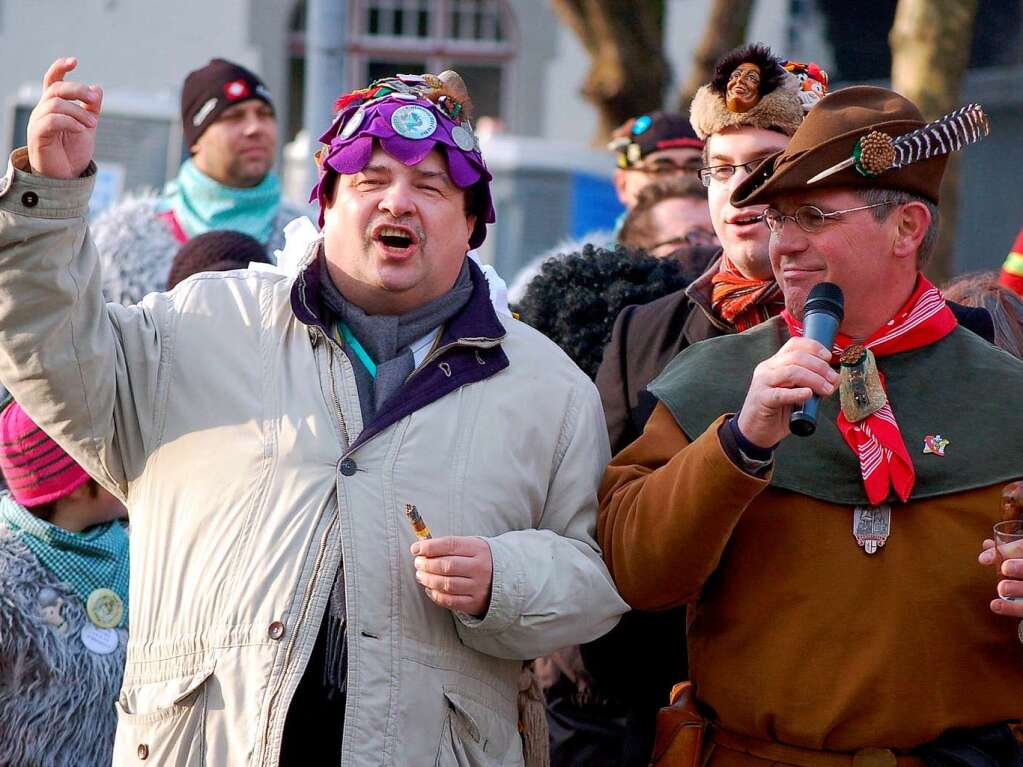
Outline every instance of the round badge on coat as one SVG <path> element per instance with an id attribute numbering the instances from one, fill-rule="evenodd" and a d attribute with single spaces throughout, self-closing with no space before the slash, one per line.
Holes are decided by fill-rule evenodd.
<path id="1" fill-rule="evenodd" d="M 460 124 L 452 129 L 451 134 L 452 139 L 460 150 L 467 152 L 475 150 L 475 138 L 472 132 Z"/>
<path id="2" fill-rule="evenodd" d="M 89 596 L 86 606 L 87 613 L 90 620 L 97 628 L 112 629 L 120 625 L 124 614 L 124 606 L 122 600 L 113 590 L 101 588 L 93 591 Z"/>
<path id="3" fill-rule="evenodd" d="M 118 634 L 113 628 L 101 628 L 88 623 L 83 626 L 80 635 L 81 641 L 90 652 L 99 655 L 109 655 L 118 648 Z"/>
<path id="4" fill-rule="evenodd" d="M 340 133 L 340 138 L 345 139 L 349 138 L 357 130 L 364 120 L 365 112 L 361 107 L 354 112 L 344 125 Z"/>
<path id="5" fill-rule="evenodd" d="M 395 132 L 406 138 L 417 140 L 427 138 L 435 132 L 437 125 L 436 118 L 431 111 L 423 107 L 410 104 L 399 108 L 392 114 L 391 125 Z"/>

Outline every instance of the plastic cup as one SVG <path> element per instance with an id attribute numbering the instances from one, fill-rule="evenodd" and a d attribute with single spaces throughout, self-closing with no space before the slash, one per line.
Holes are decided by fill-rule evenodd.
<path id="1" fill-rule="evenodd" d="M 1023 554 L 1018 547 L 1014 547 L 1015 551 L 1007 551 L 1005 547 L 1018 541 L 1023 541 L 1023 520 L 1018 519 L 999 522 L 993 528 L 995 547 L 996 572 L 999 580 L 1006 578 L 1002 573 L 1002 564 L 1006 559 L 1023 558 Z M 1000 599 L 1009 602 L 1023 601 L 1023 597 L 1007 597 L 999 594 Z"/>

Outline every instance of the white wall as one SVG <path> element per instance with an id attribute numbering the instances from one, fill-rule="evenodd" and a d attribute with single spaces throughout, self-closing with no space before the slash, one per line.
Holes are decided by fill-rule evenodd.
<path id="1" fill-rule="evenodd" d="M 72 77 L 100 85 L 109 92 L 124 91 L 137 95 L 156 94 L 176 100 L 185 75 L 215 56 L 229 58 L 260 72 L 264 55 L 248 42 L 251 20 L 247 0 L 176 0 L 172 3 L 156 0 L 6 0 L 0 22 L 0 58 L 3 74 L 0 83 L 0 115 L 0 147 L 9 148 L 11 139 L 8 108 L 20 85 L 38 84 L 49 65 L 59 56 L 76 55 L 81 63 Z M 280 92 L 280 83 L 267 82 L 272 92 Z"/>

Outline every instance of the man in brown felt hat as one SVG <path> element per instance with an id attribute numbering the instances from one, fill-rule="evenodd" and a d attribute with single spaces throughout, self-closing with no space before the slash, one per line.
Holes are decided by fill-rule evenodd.
<path id="1" fill-rule="evenodd" d="M 688 604 L 690 677 L 709 726 L 702 749 L 709 765 L 1020 765 L 1023 757 L 1009 727 L 1023 716 L 1023 653 L 1014 619 L 1023 609 L 997 597 L 1023 595 L 1023 583 L 995 575 L 992 552 L 978 553 L 999 518 L 1002 486 L 1023 474 L 1017 442 L 1023 420 L 1016 409 L 993 406 L 1023 386 L 1023 364 L 964 329 L 919 269 L 934 245 L 939 188 L 947 156 L 928 151 L 892 170 L 890 158 L 857 152 L 857 162 L 816 182 L 807 183 L 866 146 L 881 145 L 924 125 L 917 107 L 893 91 L 855 86 L 827 96 L 812 109 L 786 149 L 771 156 L 733 191 L 733 205 L 767 204 L 771 265 L 785 299 L 785 312 L 747 332 L 711 340 L 688 349 L 649 387 L 658 402 L 642 436 L 611 461 L 601 490 L 600 543 L 621 594 L 635 608 L 653 610 Z M 840 355 L 801 335 L 803 306 L 810 288 L 827 280 L 844 290 L 845 312 L 835 344 Z M 816 433 L 805 440 L 789 437 L 789 414 L 814 393 L 822 398 Z M 968 751 L 976 761 L 955 760 Z"/>

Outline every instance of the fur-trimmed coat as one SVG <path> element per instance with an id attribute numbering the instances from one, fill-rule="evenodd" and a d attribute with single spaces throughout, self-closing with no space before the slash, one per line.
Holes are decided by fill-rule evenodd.
<path id="1" fill-rule="evenodd" d="M 127 644 L 127 630 L 118 629 L 118 648 L 105 656 L 88 651 L 79 636 L 88 619 L 81 598 L 54 575 L 8 527 L 0 522 L 0 765 L 17 765 L 27 767 L 87 767 L 111 764 L 116 722 L 115 702 L 121 685 Z M 39 593 L 47 587 L 59 595 L 56 604 L 43 607 Z"/>
<path id="2" fill-rule="evenodd" d="M 167 222 L 159 217 L 164 199 L 153 191 L 139 195 L 130 195 L 98 216 L 91 226 L 91 231 L 100 255 L 104 292 L 108 300 L 127 306 L 137 303 L 148 293 L 165 290 L 171 263 L 181 245 L 175 238 Z M 284 227 L 293 219 L 306 215 L 307 211 L 282 198 L 270 239 L 266 245 L 268 255 L 275 262 L 274 251 L 284 247 Z"/>

